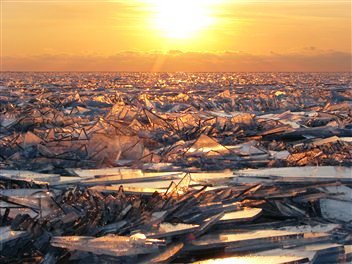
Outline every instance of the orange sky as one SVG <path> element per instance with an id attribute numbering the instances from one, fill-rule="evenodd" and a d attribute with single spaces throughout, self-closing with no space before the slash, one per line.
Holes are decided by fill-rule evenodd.
<path id="1" fill-rule="evenodd" d="M 351 1 L 329 0 L 285 0 L 258 1 L 240 0 L 142 0 L 88 1 L 58 0 L 1 0 L 1 18 L 2 70 L 63 71 L 75 70 L 80 71 L 351 71 Z"/>

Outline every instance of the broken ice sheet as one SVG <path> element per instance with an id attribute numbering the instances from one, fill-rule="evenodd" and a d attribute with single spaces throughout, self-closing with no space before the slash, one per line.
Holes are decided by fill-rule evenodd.
<path id="1" fill-rule="evenodd" d="M 258 119 L 267 119 L 276 120 L 281 123 L 289 126 L 295 129 L 297 129 L 301 127 L 300 123 L 303 119 L 305 114 L 307 114 L 303 112 L 301 113 L 295 112 L 287 111 L 280 114 L 269 114 L 258 116 Z"/>
<path id="2" fill-rule="evenodd" d="M 24 231 L 13 231 L 10 226 L 3 226 L 5 227 L 0 227 L 0 246 L 7 242 L 24 236 L 28 235 L 28 232 Z"/>
<path id="3" fill-rule="evenodd" d="M 285 160 L 289 157 L 290 153 L 288 151 L 284 150 L 285 151 L 269 151 L 270 155 L 274 158 L 280 160 Z"/>
<path id="4" fill-rule="evenodd" d="M 39 173 L 31 171 L 17 170 L 5 170 L 1 169 L 0 172 L 0 178 L 3 177 L 10 179 L 19 179 L 37 181 L 48 182 L 52 182 L 59 181 L 60 179 L 60 175 L 56 174 L 49 174 Z"/>
<path id="5" fill-rule="evenodd" d="M 175 121 L 173 122 L 173 126 L 177 128 L 177 129 L 181 131 L 184 129 L 191 128 L 197 123 L 201 120 L 200 119 L 198 115 L 195 115 L 190 113 L 187 113 L 183 114 L 177 114 L 177 116 L 175 116 Z"/>
<path id="6" fill-rule="evenodd" d="M 41 195 L 44 191 L 48 196 L 54 197 L 61 194 L 63 192 L 60 190 L 53 190 L 47 191 L 44 189 L 36 189 L 32 188 L 34 189 L 0 189 L 0 195 L 7 196 L 25 197 L 28 196 L 34 197 L 41 196 Z"/>
<path id="7" fill-rule="evenodd" d="M 231 170 L 223 170 L 225 171 L 207 172 L 208 171 L 192 172 L 190 173 L 192 181 L 193 181 L 201 183 L 206 183 L 223 180 L 225 181 L 230 178 L 235 176 Z"/>
<path id="8" fill-rule="evenodd" d="M 138 235 L 140 236 L 134 235 L 128 237 L 124 236 L 105 236 L 97 238 L 92 237 L 76 236 L 57 237 L 53 237 L 50 242 L 52 246 L 56 247 L 65 248 L 71 251 L 76 250 L 82 251 L 89 252 L 99 255 L 122 256 L 126 256 L 150 253 L 153 253 L 159 251 L 159 246 L 162 246 L 164 242 L 163 240 L 151 239 L 146 238 L 143 234 Z"/>
<path id="9" fill-rule="evenodd" d="M 141 188 L 143 189 L 144 188 L 161 192 L 165 191 L 168 187 L 172 181 L 170 180 L 167 180 L 163 181 L 152 181 L 144 182 L 128 183 L 124 183 L 123 186 L 127 188 L 126 190 L 128 190 L 130 188 L 132 189 L 130 190 Z M 116 184 L 115 186 L 117 186 Z"/>
<path id="10" fill-rule="evenodd" d="M 22 214 L 22 215 L 27 214 L 31 217 L 34 218 L 38 217 L 38 213 L 37 212 L 32 210 L 33 209 L 18 207 L 12 204 L 1 201 L 0 204 L 0 213 L 1 215 L 5 215 L 7 207 L 9 210 L 10 208 L 8 215 L 9 218 L 14 219 L 15 219 L 17 215 Z"/>
<path id="11" fill-rule="evenodd" d="M 51 200 L 62 193 L 60 190 L 48 191 L 44 189 L 6 189 L 4 190 L 0 190 L 0 214 L 4 214 L 6 208 L 12 208 L 9 212 L 9 217 L 14 219 L 18 214 L 28 214 L 32 217 L 41 216 L 45 216 L 49 214 L 57 208 L 56 204 Z"/>
<path id="12" fill-rule="evenodd" d="M 347 201 L 343 201 L 331 199 L 320 199 L 320 209 L 323 217 L 330 220 L 336 220 L 346 222 L 350 222 L 352 219 L 352 202 L 351 200 Z"/>
<path id="13" fill-rule="evenodd" d="M 142 177 L 143 176 L 143 172 L 142 171 L 138 169 L 124 168 L 111 168 L 91 169 L 82 169 L 76 168 L 78 169 L 68 169 L 71 171 L 75 174 L 81 177 L 85 177 L 106 176 L 112 176 L 116 175 L 121 176 L 121 179 L 125 177 L 130 176 L 130 178 L 138 177 Z"/>
<path id="14" fill-rule="evenodd" d="M 162 178 L 166 179 L 171 177 L 171 178 L 183 175 L 185 173 L 176 171 L 177 172 L 145 172 L 138 169 L 134 169 L 126 167 L 118 167 L 116 168 L 112 168 L 90 169 L 68 169 L 74 174 L 80 177 L 85 178 L 102 178 L 114 176 L 120 176 L 121 180 L 126 179 L 136 179 L 136 180 L 145 178 L 149 179 L 150 178 L 158 178 L 162 179 Z"/>
<path id="15" fill-rule="evenodd" d="M 142 169 L 145 170 L 155 171 L 166 172 L 175 172 L 180 171 L 181 168 L 177 166 L 174 166 L 173 163 L 165 163 L 159 162 L 161 163 L 145 163 L 142 165 Z"/>
<path id="16" fill-rule="evenodd" d="M 328 143 L 337 142 L 340 138 L 336 136 L 332 136 L 334 137 L 324 138 L 325 139 L 318 138 L 313 140 L 312 145 L 316 146 L 320 146 Z"/>
<path id="17" fill-rule="evenodd" d="M 0 198 L 1 203 L 3 201 L 9 204 L 12 204 L 16 206 L 14 207 L 22 207 L 31 209 L 36 212 L 41 216 L 46 216 L 53 212 L 55 210 L 59 208 L 52 198 L 53 194 L 51 192 L 43 190 L 43 191 L 35 193 L 30 196 L 9 196 L 1 195 Z M 21 213 L 21 211 L 17 212 Z"/>
<path id="18" fill-rule="evenodd" d="M 43 140 L 39 137 L 30 131 L 25 133 L 22 145 L 24 149 L 25 148 L 28 147 L 32 145 L 36 145 L 42 142 Z"/>
<path id="19" fill-rule="evenodd" d="M 315 181 L 319 180 L 330 181 L 339 180 L 345 182 L 352 182 L 352 168 L 348 167 L 330 166 L 319 166 L 315 167 L 311 166 L 307 166 L 305 167 L 293 167 L 275 168 L 253 169 L 247 169 L 243 170 L 235 171 L 235 174 L 241 177 L 268 178 L 287 181 L 291 180 L 300 181 Z"/>
<path id="20" fill-rule="evenodd" d="M 126 193 L 147 194 L 145 195 L 152 194 L 155 192 L 163 193 L 167 191 L 171 183 L 175 183 L 175 187 L 179 185 L 178 189 L 173 191 L 173 195 L 178 195 L 183 194 L 188 187 L 191 182 L 188 174 L 186 173 L 179 174 L 179 173 L 147 173 L 143 175 L 148 176 L 146 177 L 127 179 L 121 179 L 120 181 L 120 176 L 102 177 L 87 181 L 82 182 L 83 185 L 92 186 L 90 189 L 98 190 L 106 193 L 110 192 L 114 192 L 118 191 L 122 183 L 124 189 Z M 105 185 L 112 185 L 110 186 L 103 186 Z"/>
<path id="21" fill-rule="evenodd" d="M 0 126 L 0 168 L 45 171 L 49 173 L 62 173 L 60 180 L 46 175 L 49 189 L 63 189 L 56 202 L 68 213 L 61 218 L 53 215 L 47 217 L 55 236 L 56 229 L 73 235 L 105 234 L 121 232 L 121 234 L 140 232 L 141 223 L 146 230 L 155 230 L 162 221 L 204 224 L 204 220 L 215 215 L 214 225 L 202 225 L 207 235 L 217 235 L 216 230 L 222 229 L 221 220 L 216 218 L 223 212 L 235 222 L 237 211 L 245 206 L 254 209 L 263 206 L 264 212 L 257 221 L 241 222 L 239 229 L 226 232 L 232 234 L 263 228 L 287 227 L 286 231 L 299 232 L 299 241 L 293 236 L 284 241 L 283 246 L 292 248 L 348 233 L 348 224 L 340 225 L 338 229 L 321 228 L 322 232 L 330 230 L 329 233 L 306 233 L 317 229 L 300 227 L 303 222 L 291 217 L 308 213 L 304 223 L 332 221 L 335 224 L 340 222 L 339 218 L 350 214 L 341 215 L 344 207 L 338 204 L 350 201 L 348 189 L 352 182 L 334 173 L 320 178 L 307 168 L 289 169 L 287 178 L 274 171 L 273 175 L 236 176 L 231 170 L 246 167 L 266 167 L 269 161 L 280 159 L 282 160 L 268 165 L 280 166 L 294 164 L 350 165 L 350 76 L 348 74 L 145 74 L 146 73 L 60 74 L 2 73 L 0 104 L 2 106 L 1 124 L 9 127 Z M 0 176 L 0 188 L 10 188 L 1 194 L 12 199 L 25 198 L 28 205 L 37 201 L 22 195 L 30 192 L 28 188 L 44 188 L 44 185 L 33 184 L 35 177 L 28 177 L 26 180 Z M 6 225 L 19 213 L 29 213 L 38 228 L 46 228 L 28 208 L 13 208 L 17 205 L 2 201 L 1 222 Z M 229 243 L 233 252 L 254 247 L 257 251 L 263 247 L 281 244 L 279 238 L 246 239 L 245 242 Z M 29 261 L 29 258 L 55 255 L 59 259 L 66 250 L 55 249 L 53 255 L 51 250 L 32 251 L 31 242 L 24 248 L 25 259 L 19 254 L 13 262 Z M 149 260 L 170 262 L 183 246 L 174 241 L 164 250 L 145 257 L 154 257 Z M 187 244 L 180 257 L 189 263 L 195 254 L 188 254 Z M 271 223 L 270 216 L 281 215 L 280 211 L 288 213 L 286 221 L 281 219 Z M 267 181 L 261 185 L 234 184 L 252 179 L 261 182 Z M 185 172 L 191 172 L 191 181 L 188 177 L 177 189 L 177 184 Z M 199 250 L 201 258 L 214 256 L 207 250 Z M 273 263 L 277 256 L 262 259 L 262 263 Z M 186 152 L 196 142 L 200 143 L 194 153 Z M 166 174 L 146 174 L 150 172 L 135 170 L 165 171 Z M 149 157 L 155 154 L 162 156 L 164 164 L 156 163 L 158 157 Z M 211 170 L 230 168 L 229 171 L 201 171 L 201 167 Z M 129 166 L 133 168 L 105 168 L 107 166 Z M 323 206 L 327 197 L 332 202 L 330 206 Z M 88 262 L 77 254 L 77 262 Z M 169 171 L 180 171 L 182 175 L 172 175 Z M 95 260 L 100 260 L 100 256 L 94 256 Z M 167 195 L 159 194 L 168 190 Z M 94 169 L 94 171 L 85 171 L 84 169 Z M 173 241 L 173 235 L 167 239 Z M 74 168 L 78 173 L 71 173 Z"/>
<path id="22" fill-rule="evenodd" d="M 124 192 L 127 194 L 132 194 L 147 195 L 151 195 L 155 193 L 156 192 L 162 192 L 166 191 L 166 189 L 158 188 L 146 188 L 142 183 L 142 186 L 140 187 L 132 186 L 128 186 L 125 184 L 124 183 L 123 188 Z M 109 186 L 101 186 L 97 185 L 97 186 L 90 187 L 90 189 L 105 193 L 115 193 L 119 192 L 121 185 Z"/>
<path id="23" fill-rule="evenodd" d="M 135 118 L 137 114 L 138 111 L 139 110 L 132 106 L 126 105 L 123 103 L 118 102 L 113 106 L 107 116 L 108 119 L 113 119 L 122 120 L 126 122 L 132 122 Z"/>
<path id="24" fill-rule="evenodd" d="M 174 224 L 165 222 L 160 224 L 157 231 L 151 233 L 147 233 L 146 236 L 150 238 L 162 238 L 180 235 L 182 234 L 189 233 L 193 232 L 198 229 L 199 225 L 187 224 L 180 223 Z"/>
<path id="25" fill-rule="evenodd" d="M 306 246 L 289 249 L 277 249 L 261 252 L 254 254 L 257 256 L 264 256 L 268 257 L 280 255 L 284 255 L 288 256 L 304 258 L 308 259 L 310 262 L 308 263 L 340 263 L 337 261 L 343 257 L 344 253 L 343 254 L 344 249 L 343 245 L 328 243 L 319 243 Z M 325 255 L 319 261 L 318 260 L 321 255 Z"/>
<path id="26" fill-rule="evenodd" d="M 231 212 L 225 213 L 223 217 L 220 218 L 219 224 L 227 223 L 242 222 L 251 221 L 258 217 L 259 217 L 262 212 L 262 209 L 260 208 L 245 208 L 242 210 Z"/>
<path id="27" fill-rule="evenodd" d="M 16 124 L 19 120 L 15 115 L 7 114 L 3 115 L 1 115 L 0 118 L 0 126 L 7 128 L 9 128 Z"/>
<path id="28" fill-rule="evenodd" d="M 192 262 L 195 264 L 261 264 L 265 263 L 276 264 L 292 264 L 305 263 L 309 263 L 309 259 L 295 256 L 287 256 L 283 254 L 282 255 L 268 256 L 245 256 L 227 257 L 223 258 L 211 259 L 200 261 Z"/>
<path id="29" fill-rule="evenodd" d="M 147 110 L 144 110 L 145 115 L 154 129 L 157 128 L 166 128 L 170 127 L 169 123 L 167 121 L 156 114 L 153 113 Z"/>
<path id="30" fill-rule="evenodd" d="M 228 146 L 229 149 L 236 154 L 244 156 L 257 155 L 266 154 L 266 152 L 258 148 L 258 142 L 254 141 L 249 141 L 247 142 L 233 146 Z"/>
<path id="31" fill-rule="evenodd" d="M 186 173 L 146 173 L 138 176 L 131 174 L 125 173 L 120 175 L 112 176 L 105 176 L 97 177 L 93 179 L 89 179 L 82 181 L 82 184 L 88 185 L 111 184 L 120 184 L 122 183 L 132 187 L 134 186 L 137 187 L 165 188 L 173 180 L 179 180 L 183 178 Z M 152 185 L 154 181 L 155 185 Z"/>
<path id="32" fill-rule="evenodd" d="M 210 137 L 203 134 L 203 135 L 200 136 L 188 150 L 186 154 L 195 156 L 210 155 L 216 155 L 214 156 L 229 154 L 230 152 L 229 150 L 217 142 L 217 141 Z"/>
<path id="33" fill-rule="evenodd" d="M 213 234 L 205 235 L 200 238 L 196 240 L 191 242 L 192 248 L 197 250 L 201 249 L 214 248 L 219 248 L 235 244 L 239 244 L 243 242 L 247 243 L 250 241 L 255 243 L 259 241 L 271 241 L 279 239 L 288 238 L 294 238 L 299 237 L 304 235 L 299 232 L 293 232 L 278 230 L 272 230 L 268 229 L 266 230 L 259 230 L 247 232 L 240 233 L 228 231 L 229 232 L 221 232 L 217 234 Z"/>
<path id="34" fill-rule="evenodd" d="M 348 185 L 339 185 L 341 184 L 334 186 L 321 186 L 320 190 L 326 193 L 333 195 L 333 196 L 335 200 L 348 201 L 352 201 L 352 188 L 347 186 Z"/>
<path id="35" fill-rule="evenodd" d="M 102 134 L 95 134 L 90 140 L 87 148 L 89 157 L 94 160 L 101 161 L 105 160 L 112 163 L 120 159 L 137 160 L 143 157 L 145 152 L 145 148 L 142 140 L 137 136 L 118 136 L 120 135 L 113 136 L 109 136 Z"/>
<path id="36" fill-rule="evenodd" d="M 174 190 L 173 191 L 174 194 L 185 194 L 188 190 L 192 180 L 191 177 L 192 176 L 188 173 L 186 173 L 184 177 L 178 182 Z"/>
<path id="37" fill-rule="evenodd" d="M 337 224 L 317 224 L 313 225 L 307 225 L 289 226 L 285 226 L 278 229 L 283 230 L 284 230 L 292 232 L 314 233 L 328 233 L 336 229 L 341 227 L 341 225 Z"/>
<path id="38" fill-rule="evenodd" d="M 147 263 L 145 264 L 154 263 L 168 263 L 173 259 L 176 257 L 177 253 L 179 253 L 182 249 L 184 246 L 185 245 L 181 242 L 176 242 L 168 245 L 166 249 L 159 253 L 157 253 L 154 255 L 149 256 L 142 260 L 141 259 L 141 263 Z"/>
<path id="39" fill-rule="evenodd" d="M 242 124 L 249 125 L 253 124 L 253 120 L 255 116 L 254 114 L 241 112 L 231 112 L 227 113 L 218 111 L 206 111 L 213 116 L 225 118 L 229 119 L 232 124 Z"/>
<path id="40" fill-rule="evenodd" d="M 299 246 L 294 248 L 286 249 L 275 249 L 254 253 L 248 256 L 232 257 L 224 258 L 225 263 L 229 262 L 230 263 L 286 263 L 322 263 L 313 261 L 318 261 L 318 257 L 324 263 L 326 262 L 323 260 L 331 259 L 327 263 L 337 263 L 338 259 L 343 259 L 343 246 L 338 244 L 324 243 L 320 243 L 318 242 L 311 245 L 301 247 Z M 209 263 L 224 263 L 219 259 L 211 259 Z M 206 259 L 206 261 L 196 262 L 197 263 L 208 263 Z"/>
<path id="41" fill-rule="evenodd" d="M 214 215 L 207 219 L 207 221 L 204 221 L 199 228 L 195 233 L 195 237 L 199 237 L 206 233 L 209 230 L 220 221 L 220 220 L 224 215 L 225 214 L 224 212 L 220 212 L 220 213 Z"/>

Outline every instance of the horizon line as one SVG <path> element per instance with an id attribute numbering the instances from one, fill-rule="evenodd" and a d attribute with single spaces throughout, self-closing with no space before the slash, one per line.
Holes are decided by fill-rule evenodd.
<path id="1" fill-rule="evenodd" d="M 352 69 L 348 71 L 126 71 L 111 71 L 107 70 L 107 71 L 103 70 L 87 71 L 84 70 L 80 71 L 74 70 L 76 71 L 66 70 L 62 71 L 58 70 L 50 71 L 51 70 L 46 71 L 34 70 L 0 70 L 0 73 L 352 73 Z"/>

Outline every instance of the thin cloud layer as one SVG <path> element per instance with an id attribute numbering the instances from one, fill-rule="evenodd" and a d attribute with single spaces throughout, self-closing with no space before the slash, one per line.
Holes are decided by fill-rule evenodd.
<path id="1" fill-rule="evenodd" d="M 34 56 L 12 57 L 8 56 L 2 57 L 2 70 L 5 71 L 143 71 L 147 72 L 152 71 L 177 71 L 194 72 L 198 71 L 205 72 L 214 71 L 218 72 L 255 71 L 289 71 L 300 72 L 304 71 L 327 72 L 344 72 L 352 70 L 352 54 L 350 53 L 329 50 L 325 51 L 311 47 L 298 51 L 294 51 L 283 54 L 271 52 L 270 54 L 262 55 L 258 55 L 241 52 L 236 52 L 230 51 L 218 53 L 206 52 L 184 52 L 177 50 L 172 50 L 167 53 L 155 52 L 147 52 L 124 51 L 111 56 L 87 55 L 53 54 L 45 54 Z"/>

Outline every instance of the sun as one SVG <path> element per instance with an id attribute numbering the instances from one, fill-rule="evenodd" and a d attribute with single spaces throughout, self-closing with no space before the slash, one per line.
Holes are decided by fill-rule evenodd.
<path id="1" fill-rule="evenodd" d="M 155 26 L 162 34 L 164 36 L 168 38 L 181 39 L 190 38 L 195 36 L 213 23 L 213 19 L 211 15 L 211 9 L 209 5 L 209 0 L 154 0 L 153 2 L 155 15 L 154 16 L 154 22 Z"/>

